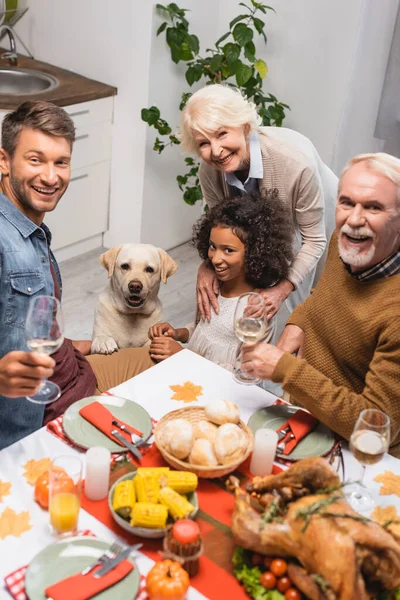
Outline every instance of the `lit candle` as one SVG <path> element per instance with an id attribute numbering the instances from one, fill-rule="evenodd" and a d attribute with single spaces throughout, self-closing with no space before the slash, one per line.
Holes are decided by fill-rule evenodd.
<path id="1" fill-rule="evenodd" d="M 250 467 L 250 472 L 255 476 L 265 476 L 271 474 L 273 462 L 275 457 L 278 440 L 278 435 L 275 430 L 263 429 L 256 430 L 254 442 L 254 447 Z"/>
<path id="2" fill-rule="evenodd" d="M 86 466 L 85 489 L 85 494 L 88 499 L 96 501 L 104 499 L 107 496 L 109 487 L 110 463 L 111 455 L 109 450 L 103 447 L 92 447 L 86 451 Z"/>

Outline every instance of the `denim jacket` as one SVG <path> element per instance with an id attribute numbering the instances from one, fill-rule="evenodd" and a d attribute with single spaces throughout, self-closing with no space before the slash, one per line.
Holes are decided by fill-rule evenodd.
<path id="1" fill-rule="evenodd" d="M 61 290 L 61 278 L 56 260 L 50 249 L 51 235 L 45 224 L 39 227 L 30 220 L 0 192 L 0 358 L 12 350 L 27 350 L 24 327 L 29 301 L 36 295 L 54 295 L 54 285 L 49 264 L 50 258 Z M 23 398 L 11 399 L 0 396 L 0 450 L 41 427 L 44 413 L 44 407 L 30 402 Z"/>

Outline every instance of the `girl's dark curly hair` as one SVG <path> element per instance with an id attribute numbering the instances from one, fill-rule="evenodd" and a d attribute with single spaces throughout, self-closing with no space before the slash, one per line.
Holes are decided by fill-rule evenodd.
<path id="1" fill-rule="evenodd" d="M 289 266 L 294 257 L 292 248 L 294 231 L 290 209 L 282 203 L 278 196 L 278 190 L 274 189 L 261 192 L 255 191 L 239 197 L 228 198 L 205 213 L 193 227 L 193 244 L 197 249 L 201 258 L 208 260 L 209 239 L 212 228 L 219 226 L 230 228 L 245 246 L 245 270 L 247 282 L 257 288 L 267 288 L 287 277 Z"/>

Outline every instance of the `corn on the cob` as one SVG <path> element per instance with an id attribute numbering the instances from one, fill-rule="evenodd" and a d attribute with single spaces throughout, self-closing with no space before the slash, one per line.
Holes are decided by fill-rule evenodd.
<path id="1" fill-rule="evenodd" d="M 121 517 L 125 518 L 129 518 L 131 514 L 133 506 L 136 500 L 135 495 L 134 483 L 132 479 L 130 480 L 126 480 L 118 483 L 115 488 L 113 500 L 113 508 Z"/>
<path id="2" fill-rule="evenodd" d="M 168 487 L 180 494 L 184 494 L 192 492 L 197 488 L 198 482 L 198 478 L 196 474 L 190 472 L 180 471 L 174 471 L 170 470 L 164 478 L 164 474 L 160 479 L 160 483 L 162 487 Z"/>
<path id="3" fill-rule="evenodd" d="M 168 516 L 168 511 L 166 506 L 159 504 L 145 503 L 137 502 L 134 506 L 132 512 L 132 517 L 130 523 L 130 525 L 134 527 L 159 528 L 165 528 Z"/>
<path id="4" fill-rule="evenodd" d="M 159 495 L 160 487 L 157 476 L 149 475 L 136 475 L 134 479 L 137 502 L 157 503 Z"/>
<path id="5" fill-rule="evenodd" d="M 148 475 L 157 477 L 161 475 L 166 474 L 170 471 L 170 467 L 139 467 L 137 470 L 137 474 L 142 476 L 146 476 Z"/>
<path id="6" fill-rule="evenodd" d="M 160 490 L 159 497 L 160 502 L 167 507 L 169 512 L 174 519 L 179 519 L 184 518 L 194 511 L 195 507 L 186 499 L 170 488 L 169 487 L 165 487 Z"/>

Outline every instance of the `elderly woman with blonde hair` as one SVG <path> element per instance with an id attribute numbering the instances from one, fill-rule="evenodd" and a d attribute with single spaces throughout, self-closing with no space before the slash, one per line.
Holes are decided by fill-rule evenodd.
<path id="1" fill-rule="evenodd" d="M 253 190 L 277 189 L 281 200 L 290 206 L 295 232 L 294 246 L 295 258 L 291 264 L 287 278 L 277 282 L 271 287 L 261 291 L 266 301 L 268 318 L 272 318 L 285 300 L 290 311 L 308 296 L 316 274 L 317 263 L 324 254 L 327 240 L 334 228 L 334 209 L 337 192 L 337 178 L 322 161 L 310 140 L 295 131 L 276 127 L 260 127 L 261 119 L 257 113 L 255 105 L 244 97 L 239 90 L 217 84 L 204 87 L 191 96 L 182 113 L 180 137 L 183 149 L 201 157 L 199 176 L 205 202 L 211 207 L 231 195 L 240 195 Z M 210 303 L 218 313 L 218 281 L 206 262 L 199 267 L 197 286 L 197 298 L 199 310 L 203 318 L 211 318 Z"/>

